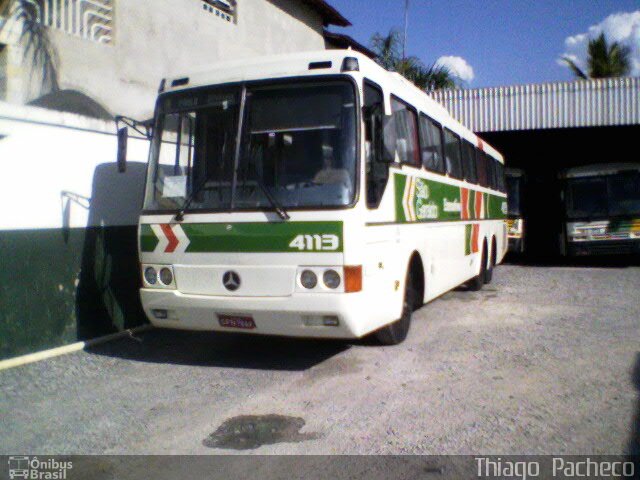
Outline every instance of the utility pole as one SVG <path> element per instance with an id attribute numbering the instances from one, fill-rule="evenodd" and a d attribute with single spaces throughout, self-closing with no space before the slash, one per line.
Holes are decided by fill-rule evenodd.
<path id="1" fill-rule="evenodd" d="M 408 16 L 409 0 L 405 0 L 404 22 L 404 34 L 403 38 L 402 55 L 402 59 L 403 61 L 406 57 L 406 48 L 407 36 Z"/>

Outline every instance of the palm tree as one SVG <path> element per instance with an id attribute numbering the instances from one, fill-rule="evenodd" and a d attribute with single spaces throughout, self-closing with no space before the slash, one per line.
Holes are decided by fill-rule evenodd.
<path id="1" fill-rule="evenodd" d="M 372 49 L 376 55 L 376 62 L 384 68 L 394 72 L 398 61 L 402 59 L 401 50 L 401 42 L 400 33 L 395 29 L 391 29 L 387 35 L 376 33 L 372 36 L 370 41 Z"/>
<path id="2" fill-rule="evenodd" d="M 447 88 L 454 88 L 459 85 L 457 79 L 447 67 L 433 64 L 427 68 L 420 59 L 414 56 L 403 58 L 401 52 L 401 34 L 395 29 L 391 29 L 387 35 L 383 35 L 379 33 L 374 34 L 371 39 L 371 48 L 376 54 L 376 62 L 384 68 L 390 71 L 394 71 L 399 73 L 423 90 L 430 91 Z"/>
<path id="3" fill-rule="evenodd" d="M 59 85 L 55 50 L 48 37 L 46 28 L 39 18 L 42 11 L 43 0 L 0 0 L 0 16 L 5 18 L 4 24 L 0 24 L 0 33 L 6 32 L 10 35 L 14 26 L 20 27 L 19 39 L 23 44 L 24 60 L 30 59 L 34 72 L 40 71 L 43 90 L 55 91 L 59 90 Z"/>
<path id="4" fill-rule="evenodd" d="M 568 57 L 563 57 L 563 61 L 567 64 L 576 77 L 583 79 L 594 78 L 618 77 L 627 75 L 630 70 L 630 51 L 629 47 L 622 45 L 618 42 L 613 42 L 609 44 L 606 39 L 603 32 L 597 38 L 589 40 L 587 51 L 588 55 L 587 62 L 588 70 L 586 72 L 577 65 L 575 61 Z"/>

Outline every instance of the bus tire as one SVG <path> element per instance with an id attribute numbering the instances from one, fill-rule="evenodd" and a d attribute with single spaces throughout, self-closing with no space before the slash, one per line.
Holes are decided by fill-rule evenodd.
<path id="1" fill-rule="evenodd" d="M 486 240 L 483 244 L 481 259 L 480 272 L 467 283 L 469 291 L 477 291 L 481 290 L 485 282 L 486 275 L 487 253 L 487 247 Z"/>
<path id="2" fill-rule="evenodd" d="M 493 274 L 494 268 L 496 264 L 497 247 L 495 237 L 492 240 L 491 254 L 490 257 L 491 259 L 487 267 L 485 272 L 484 283 L 487 284 L 491 283 L 493 278 Z"/>
<path id="3" fill-rule="evenodd" d="M 410 328 L 412 315 L 416 304 L 416 295 L 413 276 L 411 270 L 409 270 L 406 278 L 402 312 L 400 318 L 392 323 L 385 326 L 375 332 L 375 337 L 380 344 L 385 345 L 396 345 L 402 343 L 406 338 Z"/>

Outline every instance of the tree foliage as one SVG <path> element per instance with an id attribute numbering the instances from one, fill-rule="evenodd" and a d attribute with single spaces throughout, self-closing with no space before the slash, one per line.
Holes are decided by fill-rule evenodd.
<path id="1" fill-rule="evenodd" d="M 416 56 L 402 57 L 402 42 L 400 34 L 397 30 L 393 29 L 385 35 L 378 33 L 373 35 L 370 42 L 372 51 L 376 54 L 376 62 L 387 70 L 399 73 L 423 90 L 430 91 L 439 89 L 454 88 L 459 86 L 458 78 L 446 67 L 434 64 L 427 66 Z"/>
<path id="2" fill-rule="evenodd" d="M 589 40 L 587 50 L 587 70 L 586 72 L 572 59 L 568 57 L 563 57 L 563 61 L 567 64 L 576 77 L 584 79 L 593 78 L 599 78 L 618 77 L 627 75 L 630 71 L 630 49 L 626 46 L 622 45 L 618 42 L 607 42 L 605 35 L 602 32 L 597 38 Z"/>
<path id="3" fill-rule="evenodd" d="M 22 44 L 24 62 L 30 62 L 35 72 L 39 71 L 44 89 L 54 91 L 59 89 L 55 50 L 47 35 L 47 31 L 40 18 L 43 10 L 42 0 L 0 0 L 0 16 L 4 18 L 4 23 L 0 23 L 0 32 L 8 36 L 13 34 L 14 29 L 18 28 L 19 40 Z"/>

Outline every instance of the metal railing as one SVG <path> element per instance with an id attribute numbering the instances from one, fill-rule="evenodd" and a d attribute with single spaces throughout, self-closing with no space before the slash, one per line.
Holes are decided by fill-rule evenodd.
<path id="1" fill-rule="evenodd" d="M 113 14 L 113 0 L 18 0 L 32 6 L 34 12 L 35 20 L 46 26 L 60 30 L 68 34 L 101 43 L 111 43 L 113 39 L 114 19 Z"/>

